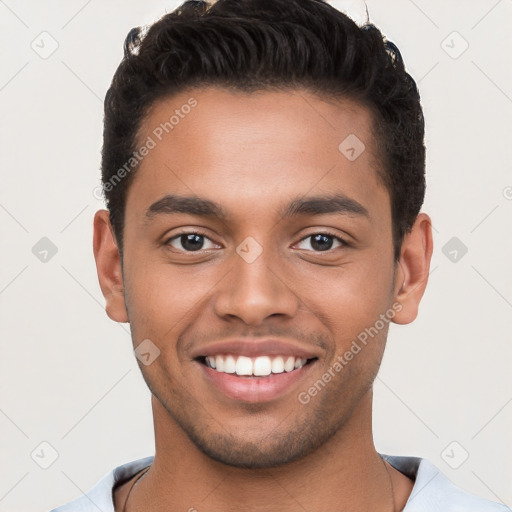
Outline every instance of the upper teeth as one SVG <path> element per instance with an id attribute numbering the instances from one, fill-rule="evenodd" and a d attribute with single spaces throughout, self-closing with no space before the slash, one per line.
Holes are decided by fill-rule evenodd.
<path id="1" fill-rule="evenodd" d="M 260 356 L 255 358 L 251 358 L 244 356 L 220 355 L 214 356 L 206 356 L 206 365 L 220 372 L 241 375 L 265 376 L 274 373 L 278 373 L 289 372 L 295 369 L 301 368 L 306 363 L 307 359 L 303 359 L 292 356 Z"/>

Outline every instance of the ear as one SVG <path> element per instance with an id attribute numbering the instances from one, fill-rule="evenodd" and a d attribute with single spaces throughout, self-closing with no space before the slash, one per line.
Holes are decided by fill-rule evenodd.
<path id="1" fill-rule="evenodd" d="M 111 224 L 108 210 L 98 210 L 94 217 L 93 249 L 94 253 L 99 281 L 102 292 L 106 300 L 106 314 L 113 320 L 117 322 L 128 322 L 128 317 L 124 297 L 124 289 L 121 266 L 120 255 Z"/>
<path id="2" fill-rule="evenodd" d="M 406 324 L 411 322 L 417 317 L 419 304 L 424 293 L 428 281 L 431 258 L 433 249 L 432 228 L 430 217 L 420 212 L 410 232 L 406 234 L 403 241 L 395 279 L 395 290 L 394 299 L 403 307 L 396 314 L 392 321 L 398 324 Z"/>

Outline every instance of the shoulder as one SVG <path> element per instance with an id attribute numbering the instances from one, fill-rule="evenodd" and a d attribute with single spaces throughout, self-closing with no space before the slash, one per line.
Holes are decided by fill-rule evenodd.
<path id="1" fill-rule="evenodd" d="M 398 470 L 415 481 L 414 486 L 403 512 L 511 512 L 510 508 L 505 506 L 476 496 L 458 487 L 449 480 L 436 466 L 426 459 L 415 457 L 381 455 L 386 461 Z"/>
<path id="2" fill-rule="evenodd" d="M 154 456 L 150 456 L 145 458 L 126 463 L 113 469 L 106 474 L 87 492 L 73 500 L 61 506 L 50 511 L 51 512 L 96 512 L 100 510 L 103 512 L 114 512 L 113 490 L 115 486 L 125 482 L 142 469 L 148 466 L 153 462 Z"/>

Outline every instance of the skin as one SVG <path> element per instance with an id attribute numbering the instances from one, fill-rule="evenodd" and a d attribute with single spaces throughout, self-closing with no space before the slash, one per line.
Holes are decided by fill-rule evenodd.
<path id="1" fill-rule="evenodd" d="M 152 394 L 156 450 L 154 463 L 130 495 L 127 511 L 190 510 L 227 511 L 402 510 L 414 484 L 410 479 L 379 459 L 372 438 L 372 387 L 385 347 L 388 324 L 306 405 L 296 397 L 319 379 L 350 346 L 353 340 L 395 304 L 401 307 L 391 321 L 404 325 L 414 320 L 426 285 L 432 251 L 431 221 L 422 212 L 402 244 L 399 263 L 393 259 L 390 195 L 375 171 L 380 163 L 373 150 L 370 111 L 349 100 L 328 101 L 304 91 L 237 93 L 213 87 L 189 90 L 155 104 L 140 128 L 140 142 L 192 96 L 199 102 L 143 160 L 128 191 L 125 214 L 123 267 L 106 209 L 97 212 L 94 221 L 94 252 L 108 316 L 117 322 L 130 322 L 134 348 L 147 337 L 160 349 L 160 355 L 148 366 L 138 363 Z M 286 338 L 312 350 L 317 357 L 305 378 L 275 400 L 255 404 L 227 398 L 207 382 L 192 352 L 211 343 L 243 336 Z M 369 216 L 334 213 L 283 218 L 279 213 L 294 197 L 341 193 L 363 205 Z M 180 213 L 156 215 L 149 221 L 145 213 L 152 203 L 170 193 L 201 196 L 221 204 L 229 216 L 224 220 Z M 367 148 L 355 161 L 349 161 L 337 148 L 349 134 L 356 134 Z M 249 235 L 264 249 L 254 262 L 248 263 L 234 250 Z M 198 230 L 206 236 L 202 250 L 187 251 L 176 234 Z M 323 251 L 313 244 L 311 235 L 328 231 L 346 243 L 332 239 L 332 248 Z M 115 509 L 121 511 L 134 478 L 115 490 Z"/>

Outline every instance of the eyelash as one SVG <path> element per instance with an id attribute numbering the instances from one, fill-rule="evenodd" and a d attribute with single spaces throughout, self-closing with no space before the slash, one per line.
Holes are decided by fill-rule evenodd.
<path id="1" fill-rule="evenodd" d="M 332 238 L 341 243 L 341 247 L 348 247 L 349 245 L 345 240 L 341 238 L 337 235 L 331 232 L 327 231 L 319 231 L 307 235 L 298 241 L 299 243 L 308 239 L 316 235 L 323 235 L 327 237 Z M 211 241 L 209 237 L 205 234 L 201 232 L 192 230 L 193 231 L 186 231 L 173 236 L 165 241 L 164 244 L 166 246 L 171 246 L 171 242 L 183 236 L 188 235 L 196 235 L 202 237 Z M 308 250 L 308 252 L 313 252 L 319 254 L 326 253 L 330 253 L 337 248 L 331 248 L 324 251 L 320 251 Z M 197 251 L 190 251 L 182 250 L 184 251 L 178 249 L 179 252 L 183 252 L 191 254 L 198 253 L 206 249 L 201 249 Z"/>

